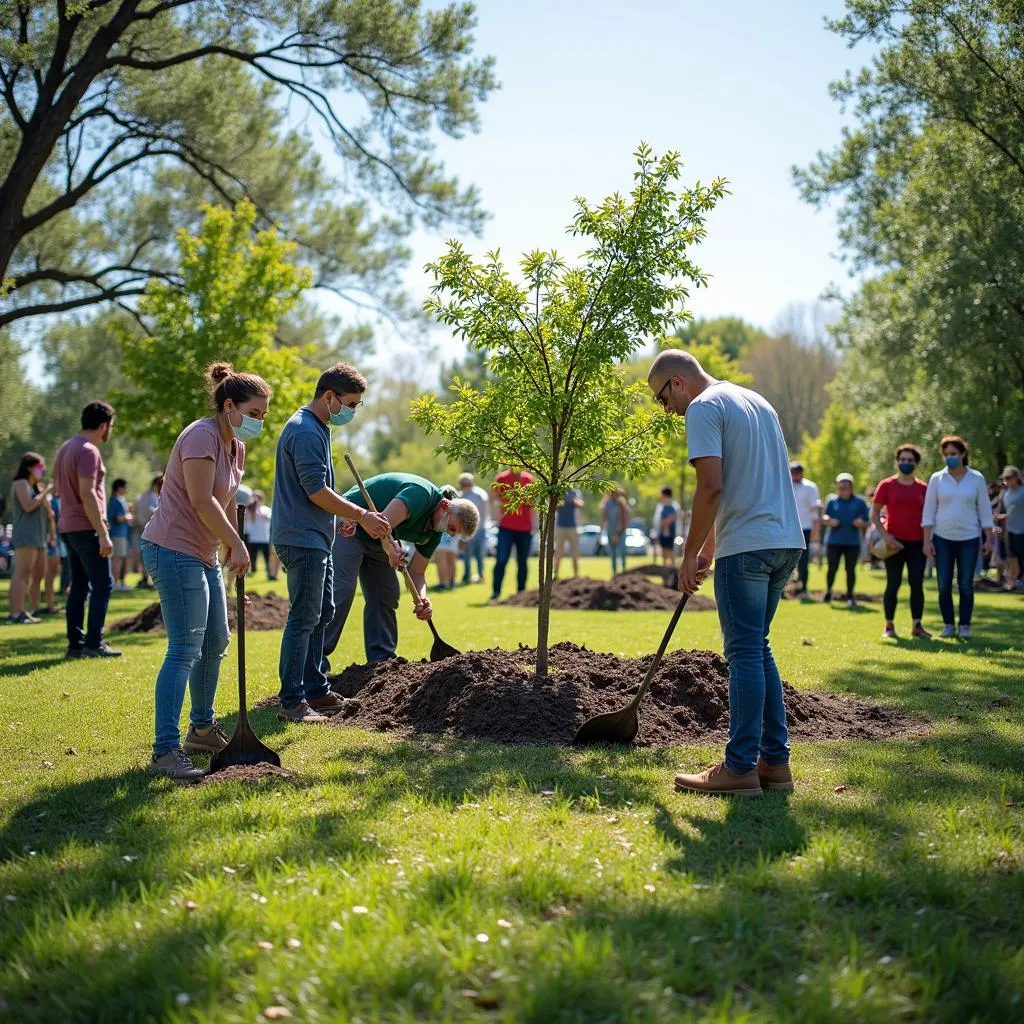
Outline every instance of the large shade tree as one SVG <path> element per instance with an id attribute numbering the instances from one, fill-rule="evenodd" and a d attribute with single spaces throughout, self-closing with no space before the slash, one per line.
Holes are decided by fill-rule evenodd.
<path id="1" fill-rule="evenodd" d="M 438 451 L 456 463 L 467 461 L 485 471 L 510 465 L 531 471 L 536 483 L 516 490 L 513 501 L 530 503 L 541 512 L 537 674 L 546 677 L 554 544 L 554 512 L 571 486 L 602 492 L 619 472 L 632 478 L 645 476 L 664 462 L 662 436 L 673 429 L 672 419 L 654 408 L 646 382 L 629 383 L 626 363 L 650 338 L 661 338 L 686 318 L 683 307 L 691 286 L 704 284 L 707 278 L 691 259 L 691 248 L 705 237 L 705 219 L 726 191 L 723 179 L 675 192 L 682 167 L 677 153 L 656 157 L 645 144 L 637 150 L 633 189 L 628 195 L 613 194 L 595 206 L 579 197 L 570 231 L 587 245 L 578 266 L 570 266 L 554 250 L 525 253 L 516 280 L 495 251 L 478 264 L 457 240 L 430 269 L 436 283 L 426 309 L 487 359 L 489 374 L 478 386 L 459 379 L 452 383 L 455 399 L 446 403 L 429 394 L 414 404 L 412 418 L 429 432 L 443 435 Z"/>
<path id="2" fill-rule="evenodd" d="M 425 11 L 417 0 L 255 0 L 241 5 L 220 0 L 0 0 L 0 313 L 0 326 L 36 316 L 114 302 L 131 309 L 152 279 L 176 283 L 173 240 L 177 227 L 195 228 L 201 202 L 252 200 L 262 229 L 275 224 L 300 247 L 302 261 L 314 268 L 316 284 L 392 312 L 404 310 L 397 274 L 408 254 L 404 239 L 415 223 L 476 227 L 482 216 L 475 189 L 461 185 L 433 155 L 436 132 L 456 137 L 477 126 L 477 105 L 495 85 L 491 61 L 472 56 L 473 6 L 464 3 Z M 316 148 L 315 135 L 325 137 L 341 159 L 341 174 L 328 174 Z"/>

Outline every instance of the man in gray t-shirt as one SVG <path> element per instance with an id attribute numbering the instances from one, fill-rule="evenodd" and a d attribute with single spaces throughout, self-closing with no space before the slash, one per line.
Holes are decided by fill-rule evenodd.
<path id="1" fill-rule="evenodd" d="M 714 582 L 726 657 L 729 662 L 730 726 L 724 761 L 701 774 L 676 776 L 678 789 L 758 797 L 764 789 L 792 790 L 788 738 L 781 680 L 768 642 L 769 628 L 786 583 L 805 545 L 790 479 L 788 454 L 778 418 L 770 404 L 756 392 L 710 377 L 693 356 L 680 350 L 665 350 L 655 360 L 648 377 L 650 388 L 667 413 L 686 416 L 688 457 L 697 479 L 688 534 L 679 571 L 679 590 L 690 595 L 698 589 L 714 558 Z"/>

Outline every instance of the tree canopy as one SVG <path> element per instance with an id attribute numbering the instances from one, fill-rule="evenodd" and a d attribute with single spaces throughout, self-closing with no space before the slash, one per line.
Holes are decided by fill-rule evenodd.
<path id="1" fill-rule="evenodd" d="M 277 225 L 315 271 L 314 284 L 398 314 L 405 312 L 398 276 L 408 253 L 404 238 L 416 223 L 476 228 L 483 216 L 475 189 L 460 184 L 434 156 L 435 133 L 459 136 L 478 127 L 477 106 L 495 86 L 491 59 L 473 57 L 473 5 L 458 3 L 425 11 L 417 0 L 256 0 L 240 5 L 218 0 L 91 0 L 87 3 L 0 1 L 0 266 L 6 298 L 0 309 L 0 325 L 103 303 L 132 307 L 152 279 L 177 284 L 174 267 L 174 232 L 181 226 L 196 230 L 201 203 L 252 201 L 261 228 Z M 324 135 L 341 159 L 342 176 L 329 175 L 316 149 L 315 134 Z"/>

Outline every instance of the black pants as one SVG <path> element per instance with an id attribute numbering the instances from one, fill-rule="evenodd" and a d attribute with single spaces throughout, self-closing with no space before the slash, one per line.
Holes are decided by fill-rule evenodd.
<path id="1" fill-rule="evenodd" d="M 890 556 L 884 562 L 887 580 L 883 603 L 885 620 L 890 623 L 895 617 L 898 593 L 901 586 L 905 565 L 910 589 L 910 606 L 912 619 L 916 622 L 923 618 L 924 598 L 923 581 L 927 560 L 923 548 L 923 541 L 899 541 L 903 546 L 901 550 Z"/>
<path id="2" fill-rule="evenodd" d="M 522 592 L 526 588 L 528 569 L 528 561 L 532 538 L 531 531 L 514 530 L 504 527 L 499 527 L 497 542 L 496 562 L 494 569 L 492 597 L 496 598 L 500 597 L 502 586 L 507 564 L 514 548 L 516 553 L 517 563 L 517 591 Z"/>
<path id="3" fill-rule="evenodd" d="M 270 569 L 270 547 L 269 543 L 252 542 L 247 541 L 246 544 L 250 559 L 251 571 L 256 572 L 259 555 L 263 555 L 265 567 L 269 578 L 271 574 Z"/>
<path id="4" fill-rule="evenodd" d="M 65 532 L 62 537 L 68 550 L 71 580 L 70 589 L 65 608 L 69 648 L 78 650 L 84 647 L 95 649 L 101 645 L 107 609 L 114 582 L 111 572 L 111 559 L 100 556 L 98 537 L 94 530 Z M 87 631 L 83 631 L 87 598 L 89 606 Z"/>
<path id="5" fill-rule="evenodd" d="M 809 573 L 809 562 L 812 530 L 803 530 L 805 545 L 804 550 L 801 552 L 797 568 L 799 584 L 802 589 L 806 590 Z"/>
<path id="6" fill-rule="evenodd" d="M 856 568 L 860 552 L 860 545 L 852 545 L 828 544 L 826 549 L 827 559 L 827 592 L 831 593 L 841 559 L 845 560 L 845 568 L 847 585 L 846 596 L 851 599 L 855 590 Z"/>

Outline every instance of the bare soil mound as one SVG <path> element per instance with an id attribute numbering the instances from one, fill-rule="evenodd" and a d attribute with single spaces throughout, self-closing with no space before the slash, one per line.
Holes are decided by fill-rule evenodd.
<path id="1" fill-rule="evenodd" d="M 880 604 L 882 600 L 881 596 L 855 592 L 854 597 L 858 604 Z M 783 598 L 787 600 L 800 600 L 801 595 L 793 585 L 788 585 L 783 594 Z M 824 603 L 825 592 L 818 590 L 807 591 L 807 597 L 811 602 Z M 832 602 L 841 605 L 845 603 L 845 592 L 841 590 L 833 590 Z"/>
<path id="2" fill-rule="evenodd" d="M 288 601 L 276 594 L 247 594 L 248 602 L 246 606 L 245 623 L 247 630 L 264 631 L 282 629 L 286 623 L 288 612 Z M 113 633 L 161 633 L 165 632 L 159 602 L 147 606 L 136 615 L 124 618 L 109 627 Z M 227 605 L 229 626 L 233 631 L 236 625 L 235 603 L 233 599 L 229 599 Z"/>
<path id="3" fill-rule="evenodd" d="M 595 580 L 588 577 L 555 580 L 552 590 L 552 608 L 560 610 L 668 610 L 674 608 L 679 598 L 678 593 L 661 584 L 652 582 L 644 576 L 624 573 L 606 581 Z M 510 606 L 536 607 L 539 599 L 539 590 L 529 590 L 514 595 L 500 603 Z M 692 596 L 687 605 L 687 611 L 713 610 L 717 607 L 712 599 L 699 594 Z"/>
<path id="4" fill-rule="evenodd" d="M 656 563 L 646 563 L 622 571 L 619 575 L 623 576 L 634 575 L 657 578 L 667 587 L 678 590 L 678 574 L 675 568 Z"/>
<path id="5" fill-rule="evenodd" d="M 290 779 L 294 777 L 294 773 L 265 761 L 257 764 L 229 766 L 215 773 L 206 775 L 202 780 L 202 784 L 211 784 L 231 781 L 258 782 L 267 778 L 279 778 Z"/>
<path id="6" fill-rule="evenodd" d="M 568 745 L 586 718 L 621 707 L 636 690 L 652 657 L 625 659 L 562 642 L 550 648 L 550 678 L 540 682 L 534 675 L 535 650 L 521 646 L 516 652 L 497 649 L 468 653 L 437 663 L 409 662 L 399 658 L 373 665 L 353 665 L 331 679 L 334 690 L 351 700 L 333 722 L 378 730 L 477 738 L 511 744 Z M 714 652 L 678 650 L 666 656 L 641 707 L 638 746 L 664 747 L 725 738 L 728 724 L 728 682 L 726 661 Z M 798 691 L 785 683 L 787 715 L 792 737 L 799 740 L 874 739 L 919 732 L 924 723 L 891 707 L 825 693 Z"/>

